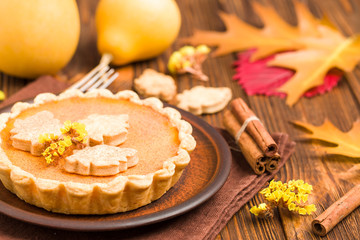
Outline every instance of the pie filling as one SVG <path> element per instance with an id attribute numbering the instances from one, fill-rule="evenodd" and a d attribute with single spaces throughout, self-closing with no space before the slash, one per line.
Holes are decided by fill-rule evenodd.
<path id="1" fill-rule="evenodd" d="M 172 157 L 176 156 L 180 145 L 178 129 L 172 125 L 168 118 L 164 116 L 150 107 L 137 104 L 129 101 L 102 97 L 92 98 L 86 98 L 74 97 L 55 101 L 47 102 L 38 106 L 27 109 L 23 111 L 15 118 L 8 121 L 5 128 L 1 132 L 1 136 L 2 140 L 1 147 L 12 164 L 27 172 L 32 173 L 35 177 L 40 178 L 55 180 L 63 182 L 94 183 L 104 183 L 109 182 L 118 176 L 139 175 L 145 175 L 156 171 L 162 169 L 164 161 Z M 74 122 L 87 117 L 92 114 L 105 115 L 110 115 L 129 114 L 129 127 L 126 141 L 119 146 L 122 148 L 129 148 L 136 149 L 139 160 L 135 166 L 129 168 L 125 171 L 111 176 L 88 176 L 71 173 L 64 170 L 57 164 L 47 164 L 43 156 L 34 156 L 27 152 L 14 148 L 10 139 L 10 132 L 13 127 L 16 119 L 25 119 L 42 111 L 48 111 L 54 114 L 54 118 L 59 119 L 61 123 L 69 120 Z"/>

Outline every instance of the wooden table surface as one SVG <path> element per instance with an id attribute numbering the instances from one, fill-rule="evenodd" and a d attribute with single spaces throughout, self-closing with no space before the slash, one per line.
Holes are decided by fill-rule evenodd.
<path id="1" fill-rule="evenodd" d="M 233 92 L 233 97 L 242 97 L 265 124 L 270 132 L 277 131 L 287 132 L 293 139 L 297 140 L 296 152 L 276 176 L 277 180 L 287 181 L 293 179 L 302 179 L 313 185 L 314 193 L 310 200 L 317 205 L 317 212 L 311 216 L 299 216 L 282 211 L 276 211 L 273 219 L 260 219 L 251 215 L 248 210 L 254 205 L 262 202 L 262 197 L 258 194 L 247 204 L 238 211 L 219 234 L 217 239 L 320 239 L 311 232 L 310 225 L 313 218 L 321 213 L 341 196 L 345 194 L 360 179 L 343 179 L 343 174 L 354 165 L 358 163 L 358 159 L 352 159 L 340 156 L 332 157 L 321 155 L 315 152 L 316 148 L 307 141 L 300 141 L 299 137 L 302 132 L 288 122 L 294 120 L 300 120 L 309 122 L 315 125 L 320 125 L 327 118 L 337 127 L 346 132 L 352 127 L 352 123 L 360 117 L 360 70 L 359 66 L 351 73 L 342 78 L 338 86 L 328 93 L 308 99 L 302 98 L 292 109 L 286 105 L 284 100 L 277 97 L 247 96 L 240 86 L 231 79 L 234 74 L 232 64 L 236 57 L 236 53 L 217 58 L 209 58 L 203 65 L 204 71 L 210 78 L 210 82 L 200 82 L 187 75 L 177 78 L 179 92 L 196 85 L 201 85 L 217 87 L 224 86 L 230 87 Z M 179 37 L 191 36 L 194 27 L 206 30 L 216 30 L 221 31 L 226 29 L 217 14 L 219 10 L 235 14 L 253 25 L 261 27 L 261 20 L 254 14 L 249 0 L 178 0 L 182 15 L 182 26 Z M 100 57 L 96 49 L 96 34 L 94 22 L 94 15 L 97 1 L 78 0 L 82 27 L 80 41 L 77 52 L 71 62 L 61 73 L 69 77 L 81 73 L 85 73 L 98 63 Z M 326 15 L 344 34 L 349 35 L 360 31 L 360 0 L 304 0 L 316 17 Z M 181 46 L 177 41 L 171 48 L 157 58 L 129 65 L 121 69 L 122 75 L 110 88 L 113 92 L 123 89 L 131 89 L 133 76 L 139 76 L 144 69 L 149 67 L 165 72 L 167 60 L 172 52 Z M 357 209 L 331 231 L 324 239 L 359 239 L 360 233 L 360 209 Z M 288 0 L 269 0 L 259 2 L 273 5 L 283 18 L 292 24 L 297 24 L 292 2 Z M 7 96 L 12 95 L 32 80 L 20 79 L 0 73 L 0 86 Z M 201 117 L 214 126 L 221 127 L 222 112 Z M 13 239 L 20 237 L 14 232 L 22 230 L 5 230 L 1 228 L 3 238 Z M 43 230 L 51 235 L 56 237 L 57 230 Z"/>

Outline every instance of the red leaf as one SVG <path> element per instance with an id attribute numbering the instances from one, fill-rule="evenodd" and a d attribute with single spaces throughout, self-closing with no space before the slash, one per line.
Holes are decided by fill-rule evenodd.
<path id="1" fill-rule="evenodd" d="M 234 64 L 237 73 L 233 77 L 233 79 L 238 81 L 248 95 L 255 95 L 259 94 L 269 96 L 278 96 L 282 98 L 286 98 L 286 93 L 279 92 L 275 91 L 286 82 L 294 75 L 294 71 L 285 68 L 273 67 L 267 66 L 267 62 L 273 59 L 274 55 L 269 57 L 252 62 L 250 62 L 251 55 L 257 50 L 253 49 L 238 54 L 238 60 Z M 309 90 L 303 96 L 310 97 L 327 92 L 337 85 L 338 82 L 341 78 L 342 74 L 337 72 L 335 73 L 330 72 L 325 76 L 324 84 Z"/>

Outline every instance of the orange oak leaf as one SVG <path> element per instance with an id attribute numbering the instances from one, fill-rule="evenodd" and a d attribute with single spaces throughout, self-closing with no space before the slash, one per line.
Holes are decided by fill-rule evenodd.
<path id="1" fill-rule="evenodd" d="M 307 47 L 296 51 L 276 54 L 274 59 L 267 63 L 268 66 L 285 67 L 296 71 L 293 77 L 292 77 L 276 91 L 287 93 L 286 103 L 290 106 L 294 105 L 304 93 L 313 88 L 323 85 L 325 76 L 330 70 L 335 68 L 343 70 L 346 72 L 351 72 L 360 60 L 360 35 L 355 35 L 349 38 L 345 37 L 330 24 L 324 20 L 322 25 L 318 25 L 318 32 L 320 33 L 320 37 L 302 37 L 298 40 Z"/>
<path id="2" fill-rule="evenodd" d="M 333 41 L 333 43 L 320 48 L 312 48 L 300 50 L 299 51 L 277 54 L 273 60 L 267 63 L 270 66 L 285 67 L 296 71 L 295 75 L 279 88 L 278 91 L 287 93 L 286 103 L 291 106 L 295 104 L 304 93 L 311 88 L 319 86 L 324 83 L 324 78 L 330 69 L 335 68 L 341 69 L 347 72 L 351 72 L 360 60 L 360 35 L 357 35 L 350 38 L 339 39 L 339 41 Z"/>
<path id="3" fill-rule="evenodd" d="M 296 125 L 304 128 L 310 131 L 311 133 L 303 135 L 306 137 L 311 139 L 315 139 L 334 144 L 337 146 L 333 147 L 321 147 L 329 154 L 333 154 L 346 156 L 354 158 L 360 158 L 360 119 L 354 122 L 352 129 L 347 132 L 343 132 L 336 128 L 329 120 L 325 120 L 321 126 L 314 126 L 308 123 L 297 121 L 291 122 Z"/>
<path id="4" fill-rule="evenodd" d="M 276 90 L 287 94 L 286 103 L 290 106 L 294 105 L 305 92 L 319 86 L 324 84 L 324 77 L 331 69 L 336 68 L 347 72 L 352 70 L 360 60 L 360 35 L 356 35 L 349 38 L 344 36 L 324 18 L 323 20 L 316 19 L 302 3 L 294 1 L 298 21 L 298 25 L 295 27 L 289 24 L 280 17 L 273 8 L 262 5 L 258 3 L 253 3 L 253 8 L 264 24 L 263 28 L 257 28 L 243 21 L 234 15 L 224 13 L 220 13 L 220 17 L 224 22 L 226 28 L 226 32 L 196 30 L 194 35 L 183 40 L 192 44 L 205 44 L 218 47 L 214 53 L 215 56 L 223 55 L 235 51 L 241 51 L 246 49 L 255 48 L 256 52 L 252 56 L 250 60 L 252 61 L 272 55 L 276 53 L 275 58 L 267 63 L 270 66 L 281 67 L 291 69 L 296 72 L 293 77 Z"/>
<path id="5" fill-rule="evenodd" d="M 229 14 L 222 12 L 218 13 L 224 23 L 226 28 L 226 32 L 195 30 L 194 35 L 190 37 L 181 39 L 183 42 L 195 45 L 202 44 L 218 47 L 214 53 L 215 56 L 225 55 L 232 52 L 253 48 L 257 49 L 256 53 L 252 55 L 252 61 L 257 60 L 275 53 L 290 50 L 294 50 L 306 47 L 299 39 L 301 37 L 318 37 L 320 34 L 318 28 L 321 24 L 321 21 L 313 17 L 307 8 L 301 2 L 295 2 L 295 8 L 298 18 L 298 26 L 296 27 L 289 24 L 280 17 L 272 7 L 264 6 L 258 3 L 254 2 L 253 7 L 255 11 L 262 20 L 264 24 L 264 28 L 257 28 L 243 21 L 233 14 Z"/>

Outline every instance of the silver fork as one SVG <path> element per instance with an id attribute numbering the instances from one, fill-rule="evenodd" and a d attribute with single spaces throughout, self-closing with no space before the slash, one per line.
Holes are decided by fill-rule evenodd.
<path id="1" fill-rule="evenodd" d="M 106 88 L 118 77 L 119 73 L 115 72 L 115 70 L 114 69 L 109 67 L 109 65 L 113 57 L 109 54 L 104 54 L 101 59 L 99 64 L 88 73 L 81 79 L 77 82 L 68 88 L 71 89 L 78 89 L 83 92 L 89 91 L 93 89 L 104 89 Z"/>

